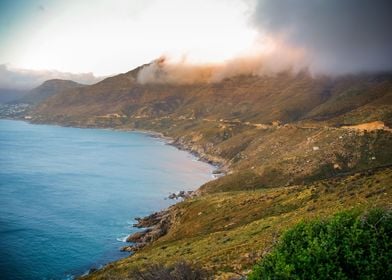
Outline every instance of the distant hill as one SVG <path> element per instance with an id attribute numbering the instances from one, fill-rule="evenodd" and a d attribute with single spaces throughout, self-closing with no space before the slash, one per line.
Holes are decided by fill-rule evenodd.
<path id="1" fill-rule="evenodd" d="M 21 98 L 16 101 L 22 103 L 26 103 L 34 105 L 39 103 L 52 96 L 58 93 L 64 92 L 64 91 L 72 89 L 84 87 L 84 85 L 78 83 L 70 80 L 53 79 L 44 82 L 44 83 L 28 92 Z"/>
<path id="2" fill-rule="evenodd" d="M 6 89 L 0 88 L 0 103 L 5 103 L 12 102 L 16 100 L 20 99 L 28 92 L 27 90 L 11 89 Z"/>

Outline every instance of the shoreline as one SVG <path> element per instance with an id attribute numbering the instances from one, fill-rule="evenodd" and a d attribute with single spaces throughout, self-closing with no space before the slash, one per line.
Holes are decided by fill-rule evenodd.
<path id="1" fill-rule="evenodd" d="M 199 186 L 195 189 L 188 192 L 192 194 L 188 197 L 180 199 L 179 201 L 177 197 L 175 202 L 167 208 L 156 211 L 145 217 L 133 217 L 138 222 L 132 226 L 138 228 L 141 230 L 129 234 L 124 243 L 133 243 L 122 247 L 117 250 L 130 253 L 130 255 L 125 257 L 124 258 L 130 257 L 136 252 L 142 249 L 167 233 L 170 228 L 173 218 L 172 209 L 179 203 L 190 198 L 199 196 L 200 194 L 199 190 L 201 186 Z M 74 126 L 57 123 L 49 123 L 35 122 L 31 120 L 12 118 L 1 118 L 0 120 L 4 120 L 19 121 L 34 125 L 50 125 L 54 126 L 87 129 L 100 129 L 121 132 L 134 132 L 144 134 L 151 138 L 155 138 L 164 142 L 165 145 L 169 145 L 174 147 L 178 150 L 187 152 L 196 160 L 208 164 L 213 168 L 210 174 L 212 178 L 208 181 L 206 183 L 216 179 L 227 174 L 222 168 L 226 168 L 222 162 L 214 161 L 201 155 L 186 145 L 182 144 L 171 137 L 166 136 L 160 132 L 148 130 L 141 130 L 129 128 L 119 128 L 84 126 Z M 103 268 L 110 264 L 123 258 L 119 258 L 119 259 L 100 265 L 99 268 L 95 267 L 91 267 L 87 271 L 80 275 L 73 275 L 74 279 L 81 279 L 89 275 L 94 272 Z M 181 192 L 185 190 L 179 190 L 176 192 Z M 164 197 L 164 199 L 171 199 L 168 197 Z"/>

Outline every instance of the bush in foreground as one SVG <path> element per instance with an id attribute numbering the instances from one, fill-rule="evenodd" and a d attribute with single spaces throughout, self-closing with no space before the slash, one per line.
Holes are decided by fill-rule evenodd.
<path id="1" fill-rule="evenodd" d="M 329 219 L 306 222 L 302 222 L 286 232 L 274 250 L 255 266 L 248 279 L 252 280 L 263 279 L 390 279 L 392 272 L 392 215 L 390 211 L 376 209 L 364 214 L 352 211 L 340 213 Z"/>

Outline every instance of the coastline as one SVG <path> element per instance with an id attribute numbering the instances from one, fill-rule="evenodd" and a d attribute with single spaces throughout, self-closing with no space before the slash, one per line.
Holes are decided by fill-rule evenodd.
<path id="1" fill-rule="evenodd" d="M 177 203 L 168 208 L 137 220 L 152 221 L 147 224 L 135 224 L 140 228 L 150 227 L 148 231 L 129 238 L 144 245 L 128 248 L 136 254 L 109 262 L 97 270 L 93 268 L 90 272 L 79 279 L 108 279 L 103 277 L 119 274 L 126 278 L 124 267 L 143 267 L 153 262 L 164 264 L 175 261 L 178 255 L 191 262 L 196 259 L 201 264 L 209 267 L 220 275 L 228 273 L 246 273 L 247 266 L 254 263 L 271 245 L 265 242 L 303 218 L 310 219 L 318 215 L 324 216 L 331 213 L 337 207 L 350 207 L 355 204 L 382 198 L 380 205 L 388 199 L 386 189 L 381 182 L 387 182 L 390 172 L 375 174 L 371 171 L 372 165 L 379 165 L 388 159 L 381 156 L 391 152 L 379 145 L 370 149 L 378 157 L 366 157 L 365 168 L 352 165 L 348 173 L 327 175 L 316 173 L 317 177 L 307 177 L 312 180 L 274 186 L 253 185 L 254 181 L 249 181 L 249 187 L 240 186 L 232 188 L 230 183 L 245 179 L 248 174 L 233 174 L 211 184 L 219 192 L 211 192 L 206 195 L 201 192 L 199 197 L 181 203 Z M 371 140 L 391 140 L 382 133 L 360 134 L 325 127 L 312 131 L 310 135 L 321 135 L 317 146 L 304 137 L 301 130 L 287 126 L 278 131 L 286 136 L 298 136 L 298 141 L 306 141 L 307 145 L 301 147 L 301 153 L 312 155 L 311 164 L 320 166 L 314 171 L 323 170 L 319 163 L 324 163 L 325 151 L 355 152 L 362 151 L 361 143 L 369 144 Z M 105 125 L 94 124 L 86 125 L 80 124 L 72 127 L 141 132 L 156 138 L 164 137 L 168 143 L 196 155 L 198 147 L 214 155 L 215 151 L 202 143 L 198 145 L 196 140 L 185 133 L 177 130 L 166 130 L 168 134 L 176 136 L 175 138 L 166 137 L 164 128 L 146 125 L 164 133 L 145 130 L 139 130 L 123 126 L 111 129 Z M 339 150 L 342 139 L 350 139 L 354 145 Z M 151 228 L 165 222 L 164 215 L 169 221 L 168 231 L 161 227 Z M 150 236 L 146 233 L 154 231 L 163 232 L 163 236 Z M 291 161 L 290 166 L 308 166 L 298 161 Z M 218 251 L 212 260 L 210 254 L 211 249 Z M 358 186 L 363 188 L 356 194 L 353 190 Z M 272 147 L 277 151 L 284 150 L 282 146 Z M 204 192 L 209 183 L 199 188 Z M 254 253 L 254 244 L 258 244 L 258 250 Z M 280 173 L 270 172 L 275 178 Z M 232 170 L 238 171 L 234 163 Z M 346 184 L 352 187 L 340 188 Z M 228 159 L 227 164 L 235 162 Z M 363 183 L 369 179 L 371 183 Z M 259 235 L 264 239 L 261 243 Z M 144 242 L 147 238 L 149 243 Z"/>
<path id="2" fill-rule="evenodd" d="M 180 197 L 177 197 L 175 202 L 167 208 L 159 210 L 145 217 L 137 217 L 133 218 L 138 222 L 132 226 L 140 229 L 141 230 L 127 236 L 126 242 L 131 245 L 124 246 L 118 250 L 134 253 L 142 249 L 167 233 L 173 221 L 175 214 L 173 211 L 176 205 L 186 199 L 200 195 L 199 189 L 199 185 L 195 190 L 191 190 L 191 196 L 176 201 Z M 92 126 L 78 126 L 66 125 L 59 123 L 54 123 L 34 122 L 33 120 L 29 120 L 18 118 L 1 118 L 5 120 L 21 121 L 29 124 L 38 125 L 52 125 L 62 127 L 69 127 L 85 129 L 101 129 L 105 130 L 141 133 L 164 142 L 164 144 L 172 146 L 181 151 L 189 152 L 188 153 L 197 160 L 209 164 L 213 171 L 209 174 L 213 176 L 209 182 L 227 173 L 221 171 L 221 168 L 225 165 L 221 162 L 212 160 L 206 154 L 202 154 L 192 149 L 189 145 L 181 144 L 181 142 L 171 137 L 165 136 L 163 133 L 149 130 L 143 130 L 128 128 L 116 128 Z M 112 263 L 121 259 L 120 257 L 119 259 L 103 264 L 98 267 L 91 267 L 84 273 L 80 275 L 73 275 L 73 279 L 77 279 L 85 277 L 98 270 L 104 268 Z M 213 173 L 218 170 L 218 173 Z M 177 190 L 180 192 L 184 190 Z"/>

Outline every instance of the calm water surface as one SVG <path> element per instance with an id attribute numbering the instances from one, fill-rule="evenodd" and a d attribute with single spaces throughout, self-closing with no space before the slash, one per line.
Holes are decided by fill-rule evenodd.
<path id="1" fill-rule="evenodd" d="M 0 120 L 0 279 L 62 279 L 81 274 L 93 266 L 97 266 L 128 255 L 117 250 L 125 244 L 121 241 L 133 230 L 134 217 L 146 215 L 154 211 L 167 207 L 173 201 L 163 200 L 168 193 L 184 189 L 194 189 L 211 178 L 212 167 L 196 160 L 190 155 L 165 144 L 161 141 L 142 133 L 91 129 L 68 128 L 45 125 L 34 125 L 19 121 Z"/>

